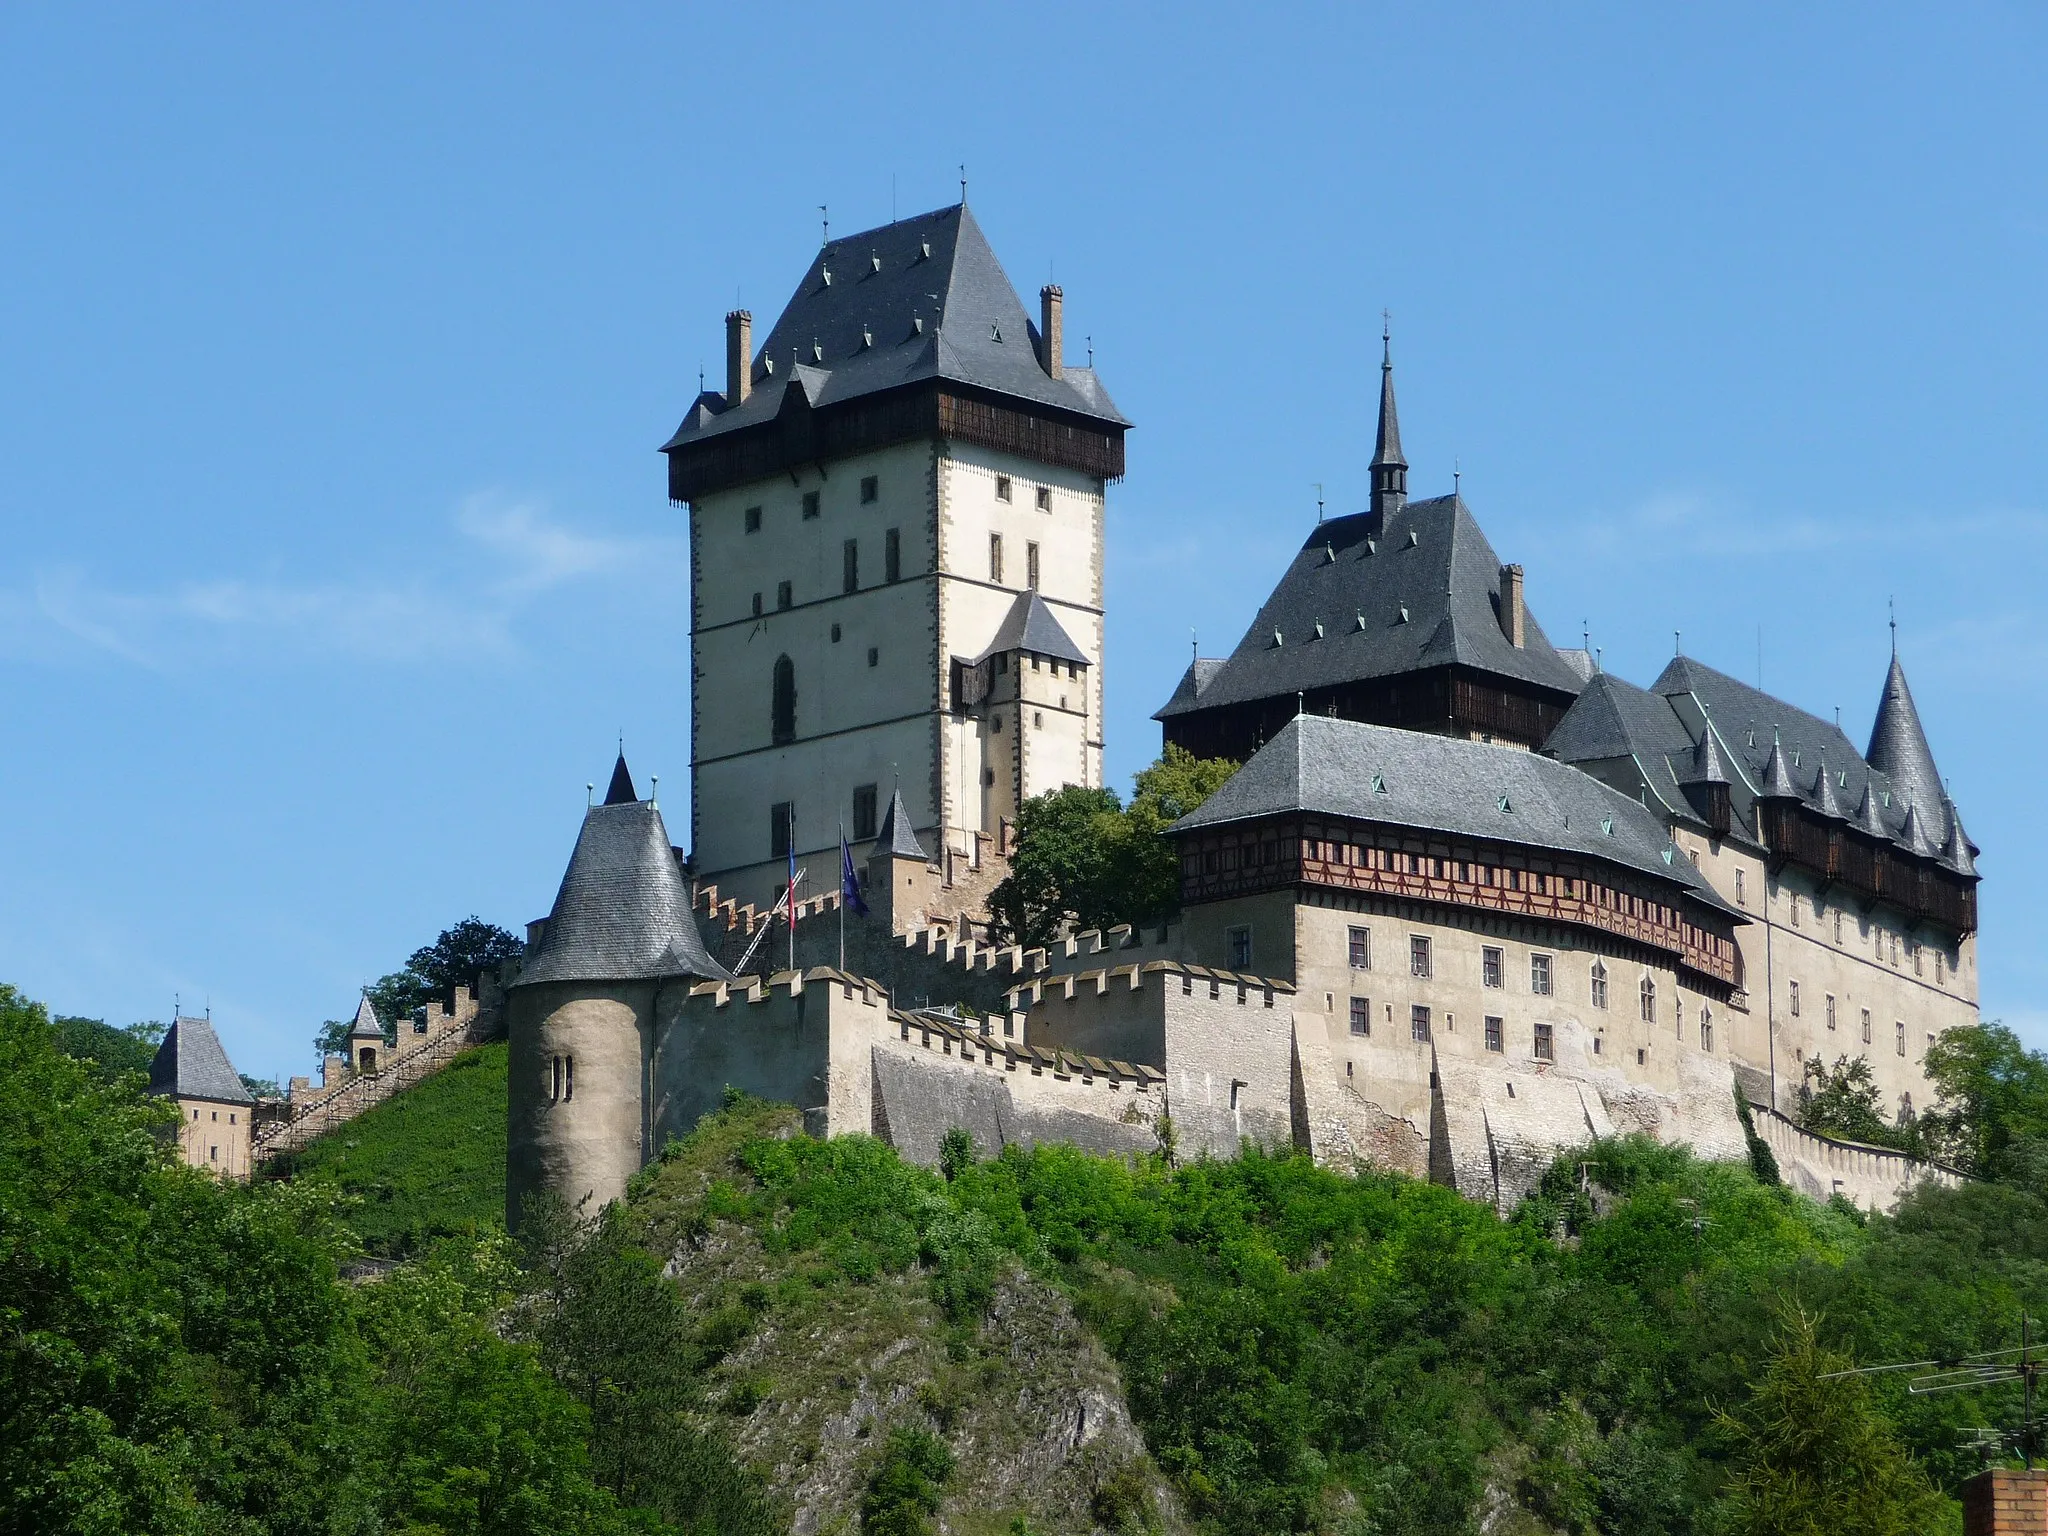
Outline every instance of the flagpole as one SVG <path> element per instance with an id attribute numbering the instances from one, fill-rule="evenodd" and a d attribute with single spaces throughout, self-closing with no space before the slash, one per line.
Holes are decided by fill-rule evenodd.
<path id="1" fill-rule="evenodd" d="M 846 895 L 842 887 L 839 906 L 839 969 L 843 974 L 845 970 L 845 929 Z M 842 845 L 842 886 L 843 888 L 843 867 L 847 856 L 843 821 L 839 825 L 840 840 Z"/>
<path id="2" fill-rule="evenodd" d="M 795 835 L 794 804 L 792 801 L 789 814 L 789 836 L 791 876 L 788 897 L 787 917 L 789 928 L 788 946 L 789 970 L 794 973 L 794 938 L 796 922 L 795 907 Z"/>

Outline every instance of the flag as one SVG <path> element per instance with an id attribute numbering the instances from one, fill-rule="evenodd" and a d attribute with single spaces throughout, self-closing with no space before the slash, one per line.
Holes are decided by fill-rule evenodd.
<path id="1" fill-rule="evenodd" d="M 868 910 L 862 895 L 856 870 L 842 825 L 840 830 L 842 855 L 841 882 L 842 911 L 849 907 L 858 914 L 864 916 L 868 915 Z"/>

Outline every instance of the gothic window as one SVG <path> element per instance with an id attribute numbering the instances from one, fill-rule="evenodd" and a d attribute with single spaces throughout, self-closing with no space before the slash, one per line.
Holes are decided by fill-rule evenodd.
<path id="1" fill-rule="evenodd" d="M 1642 1021 L 1646 1023 L 1654 1023 L 1656 1018 L 1656 986 L 1652 977 L 1644 976 L 1640 984 L 1640 1008 Z"/>
<path id="2" fill-rule="evenodd" d="M 1554 1060 L 1554 1025 L 1540 1022 L 1534 1025 L 1533 1054 L 1535 1059 L 1545 1061 Z"/>
<path id="3" fill-rule="evenodd" d="M 1608 978 L 1606 969 L 1601 961 L 1595 960 L 1590 975 L 1590 998 L 1592 1005 L 1596 1008 L 1604 1010 L 1608 1008 Z"/>
<path id="4" fill-rule="evenodd" d="M 1703 1004 L 1700 1010 L 1700 1044 L 1703 1051 L 1709 1052 L 1713 1051 L 1713 1024 L 1711 1008 Z"/>
<path id="5" fill-rule="evenodd" d="M 1351 1035 L 1368 1036 L 1370 1032 L 1370 1000 L 1362 997 L 1352 997 L 1349 1001 L 1349 1027 Z"/>
<path id="6" fill-rule="evenodd" d="M 1484 1044 L 1487 1051 L 1495 1053 L 1504 1053 L 1504 1021 L 1501 1017 L 1487 1016 L 1484 1020 Z"/>
<path id="7" fill-rule="evenodd" d="M 772 743 L 779 745 L 794 742 L 796 734 L 796 687 L 793 661 L 785 653 L 775 661 L 773 671 L 771 710 L 771 727 Z"/>
<path id="8" fill-rule="evenodd" d="M 1546 954 L 1531 954 L 1531 993 L 1538 996 L 1548 996 L 1552 994 L 1552 957 Z"/>
<path id="9" fill-rule="evenodd" d="M 892 528 L 885 531 L 885 581 L 892 583 L 901 580 L 901 542 L 899 529 Z"/>
<path id="10" fill-rule="evenodd" d="M 1503 950 L 1497 947 L 1486 946 L 1482 948 L 1482 984 L 1490 988 L 1499 988 L 1503 986 Z"/>
<path id="11" fill-rule="evenodd" d="M 1348 931 L 1348 955 L 1350 968 L 1368 971 L 1371 966 L 1370 928 L 1362 926 L 1351 926 Z"/>
<path id="12" fill-rule="evenodd" d="M 877 786 L 873 784 L 855 786 L 853 793 L 852 818 L 853 822 L 853 838 L 857 841 L 873 840 L 877 834 Z"/>
<path id="13" fill-rule="evenodd" d="M 1410 949 L 1411 957 L 1411 975 L 1418 978 L 1428 979 L 1432 974 L 1431 941 L 1427 936 L 1415 935 L 1411 937 Z"/>

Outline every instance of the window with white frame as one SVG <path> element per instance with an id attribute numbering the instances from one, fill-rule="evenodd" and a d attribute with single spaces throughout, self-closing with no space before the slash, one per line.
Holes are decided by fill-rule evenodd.
<path id="1" fill-rule="evenodd" d="M 1553 991 L 1552 980 L 1552 957 L 1547 954 L 1537 953 L 1530 956 L 1530 981 L 1532 994 L 1539 996 L 1551 996 Z"/>
<path id="2" fill-rule="evenodd" d="M 1482 949 L 1482 984 L 1490 988 L 1501 988 L 1504 984 L 1504 957 L 1502 948 L 1485 945 Z"/>
<path id="3" fill-rule="evenodd" d="M 1603 962 L 1596 959 L 1591 967 L 1590 978 L 1590 1000 L 1593 1007 L 1603 1010 L 1608 1009 L 1608 974 Z"/>
<path id="4" fill-rule="evenodd" d="M 1431 1038 L 1431 1013 L 1429 1007 L 1420 1004 L 1411 1006 L 1411 1039 L 1418 1043 L 1428 1043 Z"/>
<path id="5" fill-rule="evenodd" d="M 1554 1026 L 1546 1022 L 1539 1022 L 1534 1025 L 1533 1042 L 1533 1055 L 1536 1060 L 1549 1061 L 1554 1059 Z"/>
<path id="6" fill-rule="evenodd" d="M 1359 1036 L 1370 1036 L 1370 1002 L 1368 998 L 1354 996 L 1349 999 L 1349 1028 L 1351 1034 Z"/>
<path id="7" fill-rule="evenodd" d="M 1484 1044 L 1487 1051 L 1497 1053 L 1504 1053 L 1504 1021 L 1501 1017 L 1487 1016 L 1484 1020 Z"/>
<path id="8" fill-rule="evenodd" d="M 1348 928 L 1348 958 L 1350 969 L 1369 970 L 1371 966 L 1371 932 L 1367 926 L 1353 925 Z"/>
<path id="9" fill-rule="evenodd" d="M 1654 1024 L 1656 1020 L 1656 985 L 1654 979 L 1646 975 L 1642 978 L 1639 990 L 1641 1018 L 1643 1022 Z"/>
<path id="10" fill-rule="evenodd" d="M 1431 939 L 1423 935 L 1412 935 L 1410 943 L 1411 967 L 1411 976 L 1426 979 L 1432 975 Z"/>

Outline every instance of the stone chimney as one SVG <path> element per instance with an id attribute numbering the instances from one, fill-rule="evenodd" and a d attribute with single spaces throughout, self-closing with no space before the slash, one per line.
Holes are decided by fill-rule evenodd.
<path id="1" fill-rule="evenodd" d="M 1040 341 L 1042 352 L 1041 361 L 1050 378 L 1058 379 L 1063 376 L 1063 293 L 1059 286 L 1050 284 L 1041 289 L 1041 310 Z"/>
<path id="2" fill-rule="evenodd" d="M 740 308 L 726 315 L 727 351 L 727 384 L 725 394 L 727 409 L 745 403 L 751 392 L 751 313 Z"/>
<path id="3" fill-rule="evenodd" d="M 1524 570 L 1518 563 L 1501 567 L 1500 580 L 1499 620 L 1503 632 L 1511 645 L 1522 649 L 1526 644 L 1526 612 L 1524 594 Z"/>
<path id="4" fill-rule="evenodd" d="M 1961 1491 L 1965 1536 L 2039 1536 L 2048 1530 L 2048 1469 L 1993 1468 L 1966 1482 Z"/>

